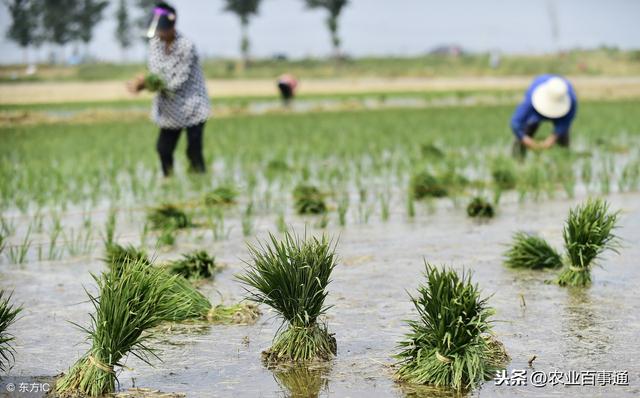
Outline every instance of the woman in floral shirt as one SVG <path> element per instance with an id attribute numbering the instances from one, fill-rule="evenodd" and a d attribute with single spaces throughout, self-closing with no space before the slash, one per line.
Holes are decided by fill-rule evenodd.
<path id="1" fill-rule="evenodd" d="M 176 12 L 174 8 L 165 3 L 158 3 L 153 11 L 153 17 L 147 34 L 150 40 L 148 67 L 150 72 L 160 77 L 164 83 L 164 88 L 154 98 L 152 110 L 152 119 L 160 128 L 157 146 L 164 176 L 171 176 L 173 169 L 173 154 L 182 130 L 187 129 L 187 155 L 193 172 L 205 172 L 205 164 L 202 151 L 204 125 L 210 114 L 210 103 L 203 74 L 194 44 L 175 30 Z M 130 91 L 137 93 L 145 88 L 144 76 L 139 76 L 128 84 Z"/>

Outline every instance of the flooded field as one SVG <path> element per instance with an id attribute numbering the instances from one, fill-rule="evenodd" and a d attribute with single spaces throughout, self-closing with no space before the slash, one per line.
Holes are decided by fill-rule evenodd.
<path id="1" fill-rule="evenodd" d="M 636 260 L 640 254 L 640 194 L 613 194 L 608 198 L 613 208 L 622 210 L 618 235 L 624 239 L 620 255 L 609 253 L 593 271 L 594 285 L 584 290 L 563 288 L 544 281 L 553 279 L 555 271 L 521 271 L 504 268 L 501 257 L 513 232 L 522 229 L 539 233 L 560 248 L 562 224 L 570 208 L 584 198 L 528 203 L 506 200 L 501 206 L 495 219 L 481 224 L 470 220 L 449 201 L 440 201 L 411 221 L 394 212 L 387 223 L 352 224 L 342 229 L 331 225 L 326 232 L 339 238 L 337 250 L 340 260 L 330 285 L 328 323 L 338 343 L 338 355 L 328 366 L 306 370 L 280 371 L 267 369 L 261 363 L 260 352 L 268 347 L 280 323 L 267 311 L 254 326 L 216 326 L 195 324 L 163 326 L 154 345 L 163 361 L 154 361 L 154 368 L 130 357 L 119 378 L 122 391 L 134 386 L 197 397 L 346 396 L 448 396 L 447 391 L 407 390 L 394 382 L 392 356 L 398 352 L 396 344 L 406 330 L 403 321 L 416 315 L 406 292 L 414 293 L 424 270 L 423 259 L 434 264 L 448 264 L 459 270 L 471 269 L 484 295 L 492 295 L 489 303 L 496 308 L 494 330 L 512 358 L 506 370 L 549 371 L 628 371 L 629 386 L 584 386 L 497 386 L 490 380 L 470 396 L 575 396 L 633 397 L 640 395 L 640 347 L 635 343 L 640 329 L 640 298 L 635 291 L 640 284 L 640 273 Z M 24 304 L 24 314 L 14 327 L 17 354 L 12 376 L 53 376 L 65 371 L 87 349 L 81 332 L 68 321 L 86 325 L 91 307 L 82 288 L 94 289 L 90 273 L 104 270 L 99 250 L 89 256 L 68 261 L 30 262 L 21 265 L 2 263 L 0 267 L 0 289 L 14 290 L 15 302 Z M 201 288 L 214 303 L 239 301 L 245 292 L 233 277 L 244 269 L 248 254 L 241 232 L 232 230 L 227 241 L 215 242 L 207 236 L 197 239 L 181 235 L 176 247 L 158 253 L 159 258 L 169 258 L 196 246 L 210 251 L 226 268 Z M 273 228 L 273 219 L 257 218 L 255 228 L 258 238 Z M 295 230 L 304 231 L 304 219 L 291 218 Z M 309 226 L 307 234 L 323 233 Z M 527 362 L 536 355 L 531 368 Z"/>

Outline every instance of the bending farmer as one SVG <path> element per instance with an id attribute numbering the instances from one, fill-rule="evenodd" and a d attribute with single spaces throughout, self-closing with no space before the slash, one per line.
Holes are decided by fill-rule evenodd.
<path id="1" fill-rule="evenodd" d="M 152 118 L 160 128 L 157 144 L 157 149 L 161 162 L 162 170 L 165 177 L 171 175 L 173 170 L 173 154 L 182 130 L 187 129 L 187 154 L 192 171 L 201 173 L 205 172 L 205 164 L 202 151 L 204 125 L 210 113 L 210 104 L 203 74 L 194 44 L 175 30 L 177 14 L 174 8 L 161 1 L 154 7 L 152 18 L 147 34 L 150 41 L 148 67 L 151 74 L 147 77 L 139 76 L 128 84 L 130 91 L 136 93 L 146 88 L 159 91 L 153 101 Z M 150 84 L 151 78 L 159 83 Z"/>
<path id="2" fill-rule="evenodd" d="M 563 77 L 552 75 L 542 75 L 535 78 L 533 82 L 527 90 L 524 99 L 516 108 L 511 121 L 511 127 L 517 139 L 514 145 L 514 155 L 524 156 L 527 149 L 547 149 L 557 144 L 568 148 L 570 128 L 577 112 L 577 101 L 575 92 L 571 84 Z M 540 123 L 547 120 L 554 124 L 554 133 L 542 141 L 536 141 L 534 137 Z"/>

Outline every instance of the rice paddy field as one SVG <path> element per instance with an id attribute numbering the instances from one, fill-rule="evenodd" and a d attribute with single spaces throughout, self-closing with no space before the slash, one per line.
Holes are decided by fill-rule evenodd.
<path id="1" fill-rule="evenodd" d="M 255 397 L 378 396 L 405 397 L 493 396 L 510 397 L 574 396 L 631 397 L 640 395 L 639 299 L 640 209 L 640 98 L 582 100 L 571 136 L 571 148 L 528 154 L 524 160 L 512 158 L 509 119 L 519 93 L 504 91 L 381 96 L 307 98 L 288 110 L 278 110 L 275 103 L 254 98 L 219 100 L 205 130 L 206 175 L 189 173 L 183 137 L 176 152 L 176 176 L 163 180 L 155 150 L 156 130 L 146 116 L 148 103 L 102 104 L 2 105 L 0 131 L 0 290 L 13 293 L 10 300 L 23 309 L 10 327 L 14 359 L 7 376 L 53 381 L 93 347 L 81 327 L 89 328 L 103 280 L 91 277 L 109 271 L 107 249 L 116 243 L 142 249 L 158 264 L 166 264 L 198 249 L 213 257 L 198 281 L 190 281 L 213 306 L 233 306 L 259 296 L 254 290 L 263 286 L 246 276 L 263 277 L 258 252 L 273 238 L 279 240 L 288 231 L 302 237 L 329 237 L 336 256 L 304 250 L 298 255 L 325 259 L 330 278 L 308 300 L 322 308 L 317 326 L 338 348 L 334 357 L 329 339 L 328 360 L 292 367 L 264 363 L 260 354 L 271 346 L 284 327 L 316 328 L 315 317 L 301 321 L 276 304 L 258 304 L 261 317 L 226 321 L 155 322 L 143 335 L 157 357 L 128 355 L 113 368 L 88 355 L 93 367 L 117 375 L 116 391 L 119 396 Z M 419 316 L 411 297 L 427 292 L 425 262 L 468 275 L 491 309 L 492 336 L 503 344 L 509 359 L 503 367 L 507 374 L 543 372 L 549 377 L 544 386 L 515 382 L 499 385 L 491 378 L 463 391 L 417 385 L 398 381 L 400 343 L 411 331 L 406 321 Z M 599 254 L 586 287 L 558 286 L 558 269 L 521 269 L 505 266 L 505 253 L 518 230 L 541 237 L 565 259 L 563 229 L 570 211 L 591 198 L 603 198 L 617 217 L 611 219 L 617 244 Z M 572 373 L 628 375 L 628 381 L 603 379 L 571 385 L 557 375 Z M 580 272 L 568 246 L 569 270 Z M 448 366 L 450 359 L 436 351 L 439 361 Z M 550 134 L 549 125 L 537 134 Z"/>

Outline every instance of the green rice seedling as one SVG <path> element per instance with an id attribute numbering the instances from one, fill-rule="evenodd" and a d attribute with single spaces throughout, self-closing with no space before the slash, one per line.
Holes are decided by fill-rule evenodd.
<path id="1" fill-rule="evenodd" d="M 390 215 L 390 211 L 389 207 L 390 203 L 390 197 L 391 195 L 389 191 L 382 193 L 379 196 L 380 200 L 381 212 L 381 217 L 382 221 L 388 221 Z"/>
<path id="2" fill-rule="evenodd" d="M 293 195 L 296 211 L 302 215 L 311 214 L 315 215 L 324 213 L 328 210 L 324 200 L 324 196 L 317 187 L 309 185 L 297 185 L 294 190 Z"/>
<path id="3" fill-rule="evenodd" d="M 639 187 L 640 175 L 640 161 L 636 160 L 628 162 L 624 167 L 622 171 L 621 176 L 618 183 L 620 192 L 626 191 L 630 192 L 637 191 Z"/>
<path id="4" fill-rule="evenodd" d="M 493 218 L 495 213 L 493 205 L 483 197 L 474 197 L 467 207 L 467 213 L 469 217 L 476 218 Z"/>
<path id="5" fill-rule="evenodd" d="M 15 349 L 12 344 L 15 338 L 12 334 L 8 332 L 9 327 L 17 320 L 18 315 L 22 310 L 21 306 L 16 307 L 10 303 L 12 294 L 7 295 L 4 291 L 0 290 L 0 371 L 7 372 L 11 367 L 14 360 Z"/>
<path id="6" fill-rule="evenodd" d="M 344 192 L 340 197 L 337 208 L 338 213 L 339 225 L 341 226 L 345 226 L 347 221 L 347 214 L 349 207 L 349 196 L 348 192 Z"/>
<path id="7" fill-rule="evenodd" d="M 205 250 L 196 250 L 182 255 L 182 258 L 171 262 L 165 268 L 172 274 L 180 275 L 189 280 L 207 279 L 213 277 L 217 270 L 217 266 L 214 257 L 209 255 Z"/>
<path id="8" fill-rule="evenodd" d="M 204 203 L 208 206 L 231 205 L 235 203 L 238 195 L 238 193 L 234 187 L 230 185 L 221 185 L 212 191 L 206 194 L 204 198 Z"/>
<path id="9" fill-rule="evenodd" d="M 163 79 L 159 75 L 152 73 L 147 73 L 144 78 L 144 88 L 151 92 L 167 92 L 167 88 L 165 83 Z"/>
<path id="10" fill-rule="evenodd" d="M 17 245 L 9 246 L 8 256 L 12 264 L 22 264 L 26 262 L 28 253 L 32 243 L 30 238 L 31 232 L 30 227 L 25 234 L 21 244 Z"/>
<path id="11" fill-rule="evenodd" d="M 131 354 L 149 364 L 152 358 L 157 358 L 155 351 L 146 344 L 152 335 L 144 332 L 158 325 L 169 317 L 182 303 L 170 294 L 172 286 L 179 277 L 166 278 L 164 271 L 153 269 L 143 262 L 130 262 L 127 267 L 122 267 L 119 272 L 106 272 L 98 276 L 93 276 L 100 293 L 95 295 L 86 291 L 95 310 L 88 327 L 77 326 L 87 334 L 87 339 L 92 342 L 90 350 L 84 355 L 56 382 L 55 391 L 59 394 L 81 394 L 94 397 L 114 392 L 117 379 L 115 367 L 123 366 L 127 355 Z"/>
<path id="12" fill-rule="evenodd" d="M 273 181 L 276 177 L 281 176 L 289 172 L 291 169 L 287 162 L 285 160 L 276 158 L 269 161 L 266 166 L 265 171 L 265 175 L 269 181 Z"/>
<path id="13" fill-rule="evenodd" d="M 251 235 L 253 230 L 254 225 L 253 216 L 253 202 L 249 202 L 243 213 L 241 222 L 242 226 L 243 236 L 247 237 Z"/>
<path id="14" fill-rule="evenodd" d="M 114 254 L 105 256 L 105 261 L 113 273 L 120 274 L 132 264 L 143 264 L 147 266 L 149 274 L 155 276 L 159 272 L 161 277 L 172 281 L 169 290 L 169 297 L 171 301 L 179 303 L 172 312 L 167 312 L 165 321 L 182 321 L 192 319 L 204 319 L 211 308 L 211 303 L 204 295 L 195 289 L 187 279 L 180 275 L 172 275 L 164 269 L 159 267 L 155 267 L 143 251 L 138 250 L 131 246 L 124 247 L 117 245 L 112 245 L 117 247 L 112 249 Z"/>
<path id="15" fill-rule="evenodd" d="M 270 234 L 270 239 L 257 247 L 249 246 L 252 260 L 246 272 L 237 278 L 246 286 L 250 301 L 267 304 L 283 319 L 283 324 L 276 335 L 272 347 L 263 352 L 263 358 L 268 365 L 284 362 L 304 362 L 316 360 L 328 360 L 336 354 L 336 342 L 334 337 L 328 333 L 326 324 L 320 319 L 330 307 L 324 304 L 328 293 L 327 286 L 330 282 L 331 273 L 336 266 L 335 247 L 326 237 L 301 240 L 287 232 L 280 241 Z"/>
<path id="16" fill-rule="evenodd" d="M 407 196 L 407 216 L 410 220 L 414 218 L 416 213 L 415 208 L 415 202 L 414 195 L 410 192 Z"/>
<path id="17" fill-rule="evenodd" d="M 427 172 L 420 172 L 413 176 L 410 183 L 410 187 L 413 198 L 419 200 L 429 197 L 434 197 L 438 198 L 448 196 L 448 191 L 442 181 L 433 175 Z"/>
<path id="18" fill-rule="evenodd" d="M 517 180 L 516 175 L 512 167 L 509 167 L 503 164 L 498 164 L 493 167 L 491 172 L 492 176 L 493 182 L 500 190 L 505 191 L 515 189 Z"/>
<path id="19" fill-rule="evenodd" d="M 104 229 L 103 238 L 104 243 L 108 246 L 114 243 L 115 239 L 115 231 L 116 227 L 117 215 L 115 209 L 111 209 L 108 214 Z"/>
<path id="20" fill-rule="evenodd" d="M 238 324 L 247 325 L 254 324 L 261 315 L 261 311 L 259 310 L 258 306 L 252 303 L 240 303 L 229 306 L 225 306 L 221 304 L 211 308 L 207 315 L 207 319 L 210 323 L 217 324 L 222 324 L 226 325 L 231 324 Z"/>
<path id="21" fill-rule="evenodd" d="M 583 204 L 571 209 L 563 230 L 563 235 L 568 262 L 567 266 L 562 270 L 558 278 L 558 283 L 562 286 L 588 286 L 591 282 L 591 269 L 595 259 L 605 251 L 610 250 L 616 252 L 619 245 L 619 239 L 613 232 L 617 225 L 619 212 L 610 212 L 608 203 L 601 199 L 590 199 Z"/>
<path id="22" fill-rule="evenodd" d="M 559 268 L 563 265 L 561 255 L 542 238 L 522 231 L 514 233 L 512 245 L 504 254 L 504 262 L 508 267 L 515 268 L 543 269 L 546 268 Z"/>
<path id="23" fill-rule="evenodd" d="M 57 246 L 57 242 L 60 235 L 62 233 L 62 229 L 59 220 L 56 222 L 54 222 L 53 228 L 50 233 L 49 239 L 49 243 L 47 257 L 48 260 L 51 261 L 60 259 L 62 255 L 62 250 L 58 250 Z"/>
<path id="24" fill-rule="evenodd" d="M 14 223 L 9 219 L 7 219 L 4 217 L 0 215 L 0 228 L 5 236 L 8 237 L 12 236 L 15 232 L 16 227 Z"/>
<path id="25" fill-rule="evenodd" d="M 399 344 L 402 351 L 395 357 L 399 360 L 397 374 L 402 381 L 417 384 L 427 384 L 439 387 L 449 387 L 458 391 L 467 390 L 494 376 L 496 371 L 503 367 L 508 359 L 503 346 L 490 336 L 491 330 L 490 318 L 495 311 L 487 305 L 487 299 L 481 299 L 477 286 L 472 284 L 470 273 L 463 273 L 461 277 L 454 270 L 445 268 L 440 269 L 425 263 L 427 283 L 418 288 L 418 296 L 411 299 L 419 315 L 417 320 L 407 321 L 411 330 Z"/>
<path id="26" fill-rule="evenodd" d="M 0 231 L 0 253 L 1 255 L 6 246 L 6 236 L 5 236 L 3 231 Z"/>
<path id="27" fill-rule="evenodd" d="M 191 223 L 189 216 L 182 210 L 171 204 L 166 204 L 150 209 L 147 214 L 147 218 L 153 229 L 162 229 L 171 228 L 180 229 L 190 227 Z"/>
<path id="28" fill-rule="evenodd" d="M 105 256 L 102 261 L 111 266 L 113 265 L 117 266 L 131 262 L 139 262 L 149 265 L 153 264 L 144 250 L 139 249 L 132 245 L 125 246 L 115 243 L 110 244 L 105 244 Z"/>
<path id="29" fill-rule="evenodd" d="M 590 159 L 586 159 L 582 161 L 581 178 L 584 185 L 587 190 L 588 191 L 593 178 L 592 164 L 592 160 Z"/>
<path id="30" fill-rule="evenodd" d="M 176 237 L 177 233 L 177 229 L 171 226 L 167 226 L 161 230 L 157 240 L 157 247 L 169 246 L 171 247 L 175 245 Z"/>
<path id="31" fill-rule="evenodd" d="M 426 142 L 421 145 L 420 150 L 421 148 L 421 153 L 424 158 L 435 159 L 441 159 L 445 157 L 444 151 L 432 142 Z"/>
<path id="32" fill-rule="evenodd" d="M 278 212 L 276 223 L 277 230 L 282 233 L 286 232 L 288 228 L 286 222 L 284 209 L 280 208 Z"/>

